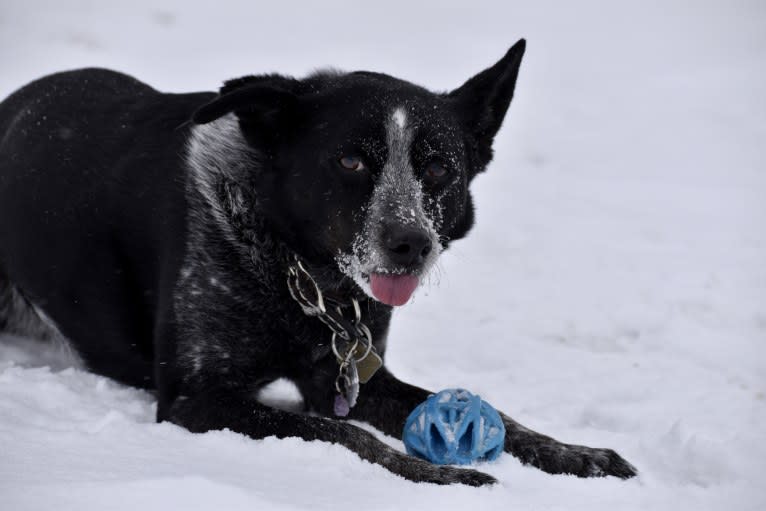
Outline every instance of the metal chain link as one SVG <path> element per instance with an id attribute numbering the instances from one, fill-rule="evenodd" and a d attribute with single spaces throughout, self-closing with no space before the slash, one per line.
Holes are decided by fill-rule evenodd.
<path id="1" fill-rule="evenodd" d="M 332 332 L 331 343 L 332 351 L 339 363 L 339 371 L 335 381 L 335 386 L 338 393 L 346 397 L 350 407 L 354 406 L 358 393 L 359 379 L 356 367 L 356 363 L 365 359 L 373 349 L 372 335 L 369 329 L 361 320 L 361 309 L 357 298 L 350 298 L 354 317 L 350 320 L 346 319 L 340 306 L 335 307 L 335 310 L 328 309 L 322 292 L 318 285 L 297 257 L 295 263 L 288 268 L 287 277 L 288 289 L 293 299 L 299 304 L 306 315 L 316 317 L 329 327 Z M 304 291 L 303 281 L 310 285 L 315 297 L 313 301 Z M 338 348 L 338 338 L 346 342 L 343 350 Z M 359 354 L 357 350 L 361 343 L 363 348 Z"/>
<path id="2" fill-rule="evenodd" d="M 343 350 L 347 353 L 356 349 L 360 340 L 365 346 L 365 350 L 357 360 L 362 360 L 368 355 L 372 345 L 372 339 L 370 330 L 361 320 L 361 310 L 358 300 L 352 297 L 351 302 L 354 317 L 350 320 L 346 319 L 340 306 L 334 308 L 336 310 L 328 309 L 322 292 L 314 279 L 305 268 L 301 261 L 296 260 L 294 265 L 289 266 L 287 281 L 289 291 L 292 297 L 301 307 L 306 315 L 316 317 L 328 326 L 332 332 L 332 349 L 339 361 L 345 360 L 345 356 L 341 356 L 337 347 L 337 336 L 352 345 L 350 350 Z M 315 297 L 314 302 L 306 294 L 300 280 L 310 283 Z"/>

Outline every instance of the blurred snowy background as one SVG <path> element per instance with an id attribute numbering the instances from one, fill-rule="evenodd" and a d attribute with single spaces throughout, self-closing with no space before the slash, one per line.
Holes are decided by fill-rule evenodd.
<path id="1" fill-rule="evenodd" d="M 390 338 L 389 364 L 400 377 L 431 389 L 465 386 L 527 425 L 565 441 L 615 448 L 641 471 L 640 478 L 588 480 L 542 474 L 507 456 L 484 468 L 502 482 L 494 488 L 477 489 L 410 484 L 336 446 L 292 440 L 253 441 L 227 431 L 195 436 L 170 424 L 155 425 L 153 397 L 79 370 L 35 366 L 34 356 L 0 343 L 0 509 L 187 509 L 568 509 L 765 509 L 766 497 L 766 185 L 766 5 L 763 1 L 613 2 L 413 2 L 267 2 L 69 1 L 2 0 L 0 4 L 0 97 L 46 73 L 84 66 L 104 66 L 127 72 L 160 89 L 177 92 L 215 89 L 223 80 L 245 74 L 276 71 L 300 76 L 322 66 L 387 72 L 440 91 L 453 88 L 500 57 L 521 36 L 529 40 L 515 98 L 497 142 L 495 163 L 474 184 L 478 224 L 471 236 L 444 255 L 440 281 L 397 312 Z M 285 383 L 273 393 L 290 395 Z"/>

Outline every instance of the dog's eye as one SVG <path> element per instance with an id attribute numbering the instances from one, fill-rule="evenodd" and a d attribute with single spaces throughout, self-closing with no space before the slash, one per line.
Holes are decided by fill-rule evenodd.
<path id="1" fill-rule="evenodd" d="M 425 178 L 429 181 L 434 183 L 439 182 L 445 178 L 448 174 L 448 170 L 444 166 L 437 162 L 431 162 L 426 166 L 425 171 Z"/>
<path id="2" fill-rule="evenodd" d="M 354 156 L 343 156 L 338 160 L 340 165 L 344 168 L 349 170 L 358 171 L 364 170 L 366 168 L 361 158 Z"/>

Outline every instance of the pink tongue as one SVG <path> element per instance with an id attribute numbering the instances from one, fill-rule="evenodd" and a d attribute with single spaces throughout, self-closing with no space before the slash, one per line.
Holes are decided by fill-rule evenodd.
<path id="1" fill-rule="evenodd" d="M 378 274 L 374 273 L 370 275 L 370 282 L 372 293 L 377 300 L 386 304 L 394 306 L 400 306 L 405 304 L 409 299 L 419 284 L 419 280 L 417 276 L 408 274 L 396 275 Z"/>

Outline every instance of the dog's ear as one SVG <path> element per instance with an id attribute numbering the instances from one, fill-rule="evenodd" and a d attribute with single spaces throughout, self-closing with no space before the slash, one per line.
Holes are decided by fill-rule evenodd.
<path id="1" fill-rule="evenodd" d="M 197 124 L 205 124 L 213 121 L 233 111 L 243 122 L 255 122 L 260 118 L 269 118 L 279 111 L 288 109 L 296 104 L 303 85 L 299 80 L 279 75 L 260 75 L 258 76 L 248 76 L 227 81 L 219 92 L 219 96 L 212 101 L 200 107 L 192 116 L 192 121 Z"/>
<path id="2" fill-rule="evenodd" d="M 447 95 L 453 101 L 459 116 L 467 125 L 473 136 L 478 166 L 477 171 L 483 170 L 492 157 L 492 142 L 502 123 L 512 98 L 521 62 L 526 46 L 525 40 L 521 39 L 509 49 L 505 56 L 495 64 L 470 79 L 460 87 Z"/>

